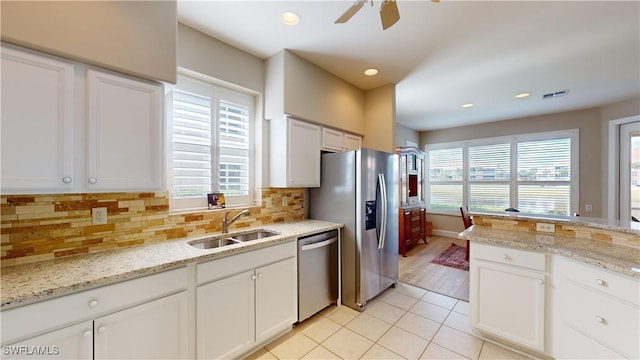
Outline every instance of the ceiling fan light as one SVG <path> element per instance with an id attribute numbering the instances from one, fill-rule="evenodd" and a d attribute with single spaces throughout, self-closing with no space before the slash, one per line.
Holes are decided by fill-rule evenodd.
<path id="1" fill-rule="evenodd" d="M 394 0 L 384 0 L 381 6 L 380 10 L 380 14 L 383 30 L 385 30 L 395 24 L 400 18 L 400 17 L 396 1 Z"/>
<path id="2" fill-rule="evenodd" d="M 280 17 L 283 24 L 291 26 L 298 24 L 300 20 L 300 18 L 298 14 L 294 12 L 290 11 L 287 11 L 282 13 Z"/>

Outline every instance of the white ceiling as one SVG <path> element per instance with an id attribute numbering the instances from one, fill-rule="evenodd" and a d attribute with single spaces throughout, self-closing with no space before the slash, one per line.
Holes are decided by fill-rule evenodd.
<path id="1" fill-rule="evenodd" d="M 422 0 L 398 0 L 400 21 L 383 32 L 380 22 L 379 11 L 381 0 L 365 5 L 346 25 L 333 23 L 353 2 L 341 0 L 255 1 L 178 1 L 179 21 L 261 58 L 267 58 L 286 48 L 365 91 L 390 83 L 396 84 L 396 122 L 419 131 L 445 128 L 594 107 L 640 96 L 640 1 L 466 1 L 444 0 L 438 3 Z M 282 24 L 278 17 L 286 10 L 297 12 L 302 19 L 298 25 L 291 27 Z M 542 100 L 542 94 L 569 89 L 568 96 Z M 381 71 L 374 77 L 364 77 L 363 70 L 374 66 Z M 514 94 L 530 91 L 531 97 L 515 100 Z M 475 107 L 463 109 L 461 104 L 472 102 Z"/>

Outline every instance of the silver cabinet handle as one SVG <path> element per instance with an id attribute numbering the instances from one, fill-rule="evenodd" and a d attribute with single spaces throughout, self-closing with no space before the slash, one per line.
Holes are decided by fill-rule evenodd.
<path id="1" fill-rule="evenodd" d="M 98 300 L 94 300 L 90 301 L 88 305 L 90 306 L 88 307 L 95 308 L 98 304 Z"/>
<path id="2" fill-rule="evenodd" d="M 107 328 L 106 330 L 106 327 L 102 326 L 103 327 L 99 327 L 97 331 L 99 331 L 97 332 L 101 334 L 105 332 L 106 332 Z"/>
<path id="3" fill-rule="evenodd" d="M 92 184 L 96 184 L 97 183 L 97 179 L 95 177 L 91 177 L 88 179 L 88 183 Z"/>
<path id="4" fill-rule="evenodd" d="M 83 337 L 88 337 L 92 335 L 92 331 L 90 330 L 85 330 L 83 334 Z"/>
<path id="5" fill-rule="evenodd" d="M 597 279 L 596 282 L 597 285 L 601 286 L 605 286 L 607 285 L 606 281 L 599 279 Z"/>
<path id="6" fill-rule="evenodd" d="M 504 253 L 506 254 L 503 254 L 503 259 L 508 260 L 512 259 L 511 258 L 508 254 Z"/>
<path id="7" fill-rule="evenodd" d="M 537 283 L 541 285 L 544 284 L 544 280 L 543 279 L 539 279 L 538 278 Z"/>
<path id="8" fill-rule="evenodd" d="M 251 279 L 254 280 L 256 279 L 256 275 L 251 275 Z"/>
<path id="9" fill-rule="evenodd" d="M 604 319 L 604 318 L 600 316 L 596 316 L 595 318 L 597 322 L 602 324 L 606 324 L 606 319 Z"/>
<path id="10" fill-rule="evenodd" d="M 72 182 L 72 178 L 70 177 L 65 177 L 61 180 L 66 184 L 68 184 Z"/>

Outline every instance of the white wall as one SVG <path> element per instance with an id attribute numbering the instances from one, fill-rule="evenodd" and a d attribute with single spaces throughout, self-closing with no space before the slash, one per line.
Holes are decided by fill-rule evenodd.
<path id="1" fill-rule="evenodd" d="M 1 37 L 3 41 L 30 48 L 73 60 L 90 64 L 147 79 L 175 83 L 176 79 L 176 48 L 177 6 L 175 0 L 148 2 L 150 1 L 1 1 Z"/>

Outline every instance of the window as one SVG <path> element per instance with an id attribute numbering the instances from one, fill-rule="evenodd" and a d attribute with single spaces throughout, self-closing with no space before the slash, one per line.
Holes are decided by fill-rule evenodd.
<path id="1" fill-rule="evenodd" d="M 470 210 L 485 212 L 499 212 L 511 207 L 517 208 L 522 213 L 556 215 L 569 215 L 573 213 L 572 209 L 577 209 L 577 155 L 578 130 L 534 134 L 431 145 L 426 148 L 428 162 L 427 167 L 429 174 L 427 186 L 428 204 L 431 211 L 440 212 L 457 211 L 460 206 L 468 206 Z"/>
<path id="2" fill-rule="evenodd" d="M 177 84 L 170 93 L 170 104 L 168 133 L 169 149 L 169 182 L 171 209 L 203 208 L 207 206 L 207 193 L 222 192 L 228 205 L 252 204 L 253 200 L 253 147 L 252 132 L 254 99 L 252 95 L 224 88 L 211 82 L 180 75 Z"/>

